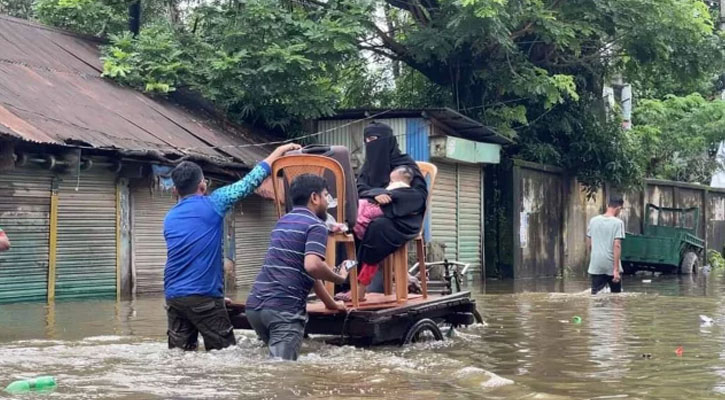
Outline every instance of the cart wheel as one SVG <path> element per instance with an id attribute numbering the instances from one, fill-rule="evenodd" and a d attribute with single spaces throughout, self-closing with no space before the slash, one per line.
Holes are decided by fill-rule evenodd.
<path id="1" fill-rule="evenodd" d="M 682 259 L 680 266 L 679 273 L 684 275 L 693 274 L 697 274 L 699 267 L 699 258 L 697 254 L 693 251 L 686 251 Z"/>
<path id="2" fill-rule="evenodd" d="M 426 331 L 431 334 L 435 341 L 439 341 L 443 340 L 443 335 L 437 324 L 433 320 L 425 318 L 418 321 L 408 329 L 402 343 L 402 345 L 420 342 L 425 336 Z"/>

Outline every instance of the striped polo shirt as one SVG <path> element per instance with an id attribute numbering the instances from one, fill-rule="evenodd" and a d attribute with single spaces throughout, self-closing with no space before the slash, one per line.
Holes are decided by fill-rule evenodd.
<path id="1" fill-rule="evenodd" d="M 306 299 L 314 283 L 314 279 L 306 271 L 304 267 L 304 257 L 309 254 L 313 254 L 325 259 L 328 230 L 322 221 L 309 209 L 302 207 L 296 207 L 277 222 L 271 234 L 270 244 L 262 268 L 255 281 L 246 303 L 247 307 L 255 310 L 268 309 L 297 313 L 306 310 Z"/>

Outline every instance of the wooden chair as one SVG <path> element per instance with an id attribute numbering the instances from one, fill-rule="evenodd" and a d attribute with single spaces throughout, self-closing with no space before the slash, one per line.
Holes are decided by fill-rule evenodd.
<path id="1" fill-rule="evenodd" d="M 301 154 L 299 155 L 290 155 L 279 158 L 271 165 L 274 197 L 279 218 L 283 215 L 282 203 L 284 203 L 282 185 L 284 181 L 277 179 L 281 171 L 284 176 L 284 180 L 289 184 L 298 176 L 306 173 L 324 176 L 325 170 L 333 173 L 335 177 L 335 186 L 337 198 L 337 213 L 336 220 L 340 222 L 345 221 L 345 181 L 346 177 L 342 167 L 335 159 L 317 155 Z M 332 233 L 328 235 L 326 254 L 326 261 L 334 265 L 337 256 L 336 251 L 338 243 L 344 243 L 349 259 L 355 259 L 356 253 L 353 235 L 349 233 Z M 357 266 L 349 272 L 349 279 L 353 293 L 358 293 Z M 334 283 L 326 281 L 326 287 L 329 293 L 334 296 Z M 354 308 L 359 308 L 359 299 L 353 295 L 352 303 Z"/>
<path id="2" fill-rule="evenodd" d="M 395 285 L 396 299 L 398 303 L 406 302 L 408 296 L 408 243 L 398 249 L 383 261 L 384 295 L 392 295 L 393 287 L 393 275 L 395 278 Z M 425 246 L 423 234 L 426 219 L 430 211 L 431 202 L 434 185 L 438 170 L 434 164 L 426 162 L 417 162 L 418 166 L 427 182 L 428 186 L 428 195 L 422 229 L 414 239 L 419 266 L 422 294 L 424 299 L 428 297 L 427 278 L 425 262 Z"/>

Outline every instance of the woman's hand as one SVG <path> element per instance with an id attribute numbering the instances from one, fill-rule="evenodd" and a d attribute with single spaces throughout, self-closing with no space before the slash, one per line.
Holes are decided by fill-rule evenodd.
<path id="1" fill-rule="evenodd" d="M 380 194 L 382 195 L 379 195 L 374 198 L 377 203 L 381 205 L 386 205 L 392 203 L 392 199 L 390 195 L 384 194 Z"/>

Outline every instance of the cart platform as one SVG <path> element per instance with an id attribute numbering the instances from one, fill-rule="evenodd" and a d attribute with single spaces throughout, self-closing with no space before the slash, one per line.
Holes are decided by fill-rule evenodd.
<path id="1" fill-rule="evenodd" d="M 454 327 L 482 322 L 476 308 L 475 300 L 471 298 L 470 292 L 465 291 L 443 296 L 430 295 L 425 300 L 422 295 L 410 294 L 405 302 L 397 303 L 395 295 L 386 295 L 375 293 L 369 293 L 357 309 L 352 309 L 352 303 L 345 303 L 349 307 L 347 312 L 326 309 L 320 301 L 308 302 L 307 309 L 309 319 L 305 333 L 338 336 L 343 344 L 370 345 L 389 343 L 407 344 L 418 341 L 422 333 L 429 332 L 437 340 L 444 339 L 440 329 L 440 324 L 447 324 Z M 227 306 L 234 329 L 252 329 L 246 318 L 244 304 L 234 303 Z"/>

